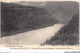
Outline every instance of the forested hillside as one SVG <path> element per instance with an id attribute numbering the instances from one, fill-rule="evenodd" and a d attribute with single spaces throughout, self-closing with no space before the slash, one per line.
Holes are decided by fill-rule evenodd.
<path id="1" fill-rule="evenodd" d="M 2 36 L 7 36 L 12 34 L 21 33 L 19 32 L 24 32 L 32 30 L 41 28 L 50 26 L 54 25 L 57 21 L 57 20 L 52 18 L 52 17 L 48 12 L 41 8 L 29 6 L 18 5 L 18 4 L 4 3 L 2 1 L 1 6 L 1 30 Z"/>

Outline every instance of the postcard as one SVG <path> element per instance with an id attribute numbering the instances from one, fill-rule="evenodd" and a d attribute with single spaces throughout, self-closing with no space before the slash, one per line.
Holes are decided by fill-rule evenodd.
<path id="1" fill-rule="evenodd" d="M 0 36 L 1 42 L 0 47 L 6 48 L 14 50 L 78 50 L 80 49 L 79 46 L 79 1 L 69 0 L 2 0 L 1 3 L 1 38 Z"/>

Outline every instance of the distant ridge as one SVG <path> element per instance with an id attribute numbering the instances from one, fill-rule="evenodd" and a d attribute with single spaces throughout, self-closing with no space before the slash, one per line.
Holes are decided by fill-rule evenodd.
<path id="1" fill-rule="evenodd" d="M 61 1 L 63 2 L 59 1 L 61 2 L 57 1 L 53 1 L 55 2 L 49 1 L 42 2 L 28 1 L 22 1 L 18 2 L 12 2 L 10 3 L 22 5 L 28 6 L 26 5 L 31 6 L 42 8 L 46 9 L 47 11 L 53 14 L 53 13 L 58 12 L 59 13 L 60 12 L 61 13 L 62 11 L 63 14 L 72 15 L 73 12 L 73 15 L 75 11 L 77 13 L 79 9 L 77 8 L 79 7 L 78 2 L 70 1 Z M 41 6 L 42 7 L 40 7 L 40 6 Z"/>
<path id="2" fill-rule="evenodd" d="M 44 6 L 46 2 L 41 2 L 29 1 L 22 1 L 18 2 L 10 2 L 13 4 L 25 5 L 38 7 L 43 6 Z"/>
<path id="3" fill-rule="evenodd" d="M 27 6 L 32 6 L 44 9 L 50 14 L 54 17 L 53 18 L 60 20 L 59 21 L 59 23 L 64 24 L 68 23 L 71 19 L 73 15 L 75 15 L 79 10 L 79 3 L 78 2 L 70 1 L 61 1 L 63 2 L 59 1 L 48 1 L 42 2 L 38 2 L 34 1 L 36 2 L 30 1 L 21 1 L 19 2 L 13 2 L 13 4 L 17 4 Z"/>

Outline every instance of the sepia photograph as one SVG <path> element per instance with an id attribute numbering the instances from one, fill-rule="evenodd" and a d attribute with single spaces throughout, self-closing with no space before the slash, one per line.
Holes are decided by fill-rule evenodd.
<path id="1" fill-rule="evenodd" d="M 48 1 L 50 0 L 46 1 L 37 1 L 21 0 L 2 0 L 1 3 L 1 45 L 8 45 L 4 47 L 15 47 L 15 45 L 27 47 L 27 46 L 29 47 L 30 45 L 30 48 L 27 49 L 34 49 L 32 48 L 31 48 L 31 46 L 35 48 L 37 45 L 37 48 L 41 46 L 43 48 L 41 49 L 46 49 L 48 45 L 49 48 L 53 48 L 52 50 L 54 50 L 53 45 L 54 46 L 79 46 L 79 2 L 72 0 L 74 1 Z"/>

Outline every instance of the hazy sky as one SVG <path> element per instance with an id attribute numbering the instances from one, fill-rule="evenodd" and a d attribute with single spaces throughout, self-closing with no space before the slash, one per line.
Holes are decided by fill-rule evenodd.
<path id="1" fill-rule="evenodd" d="M 62 0 L 3 0 L 1 1 L 6 2 L 14 2 L 25 1 L 60 1 Z M 67 0 L 66 1 L 78 1 L 80 0 Z M 64 0 L 61 1 L 64 1 L 65 1 L 66 0 Z"/>

